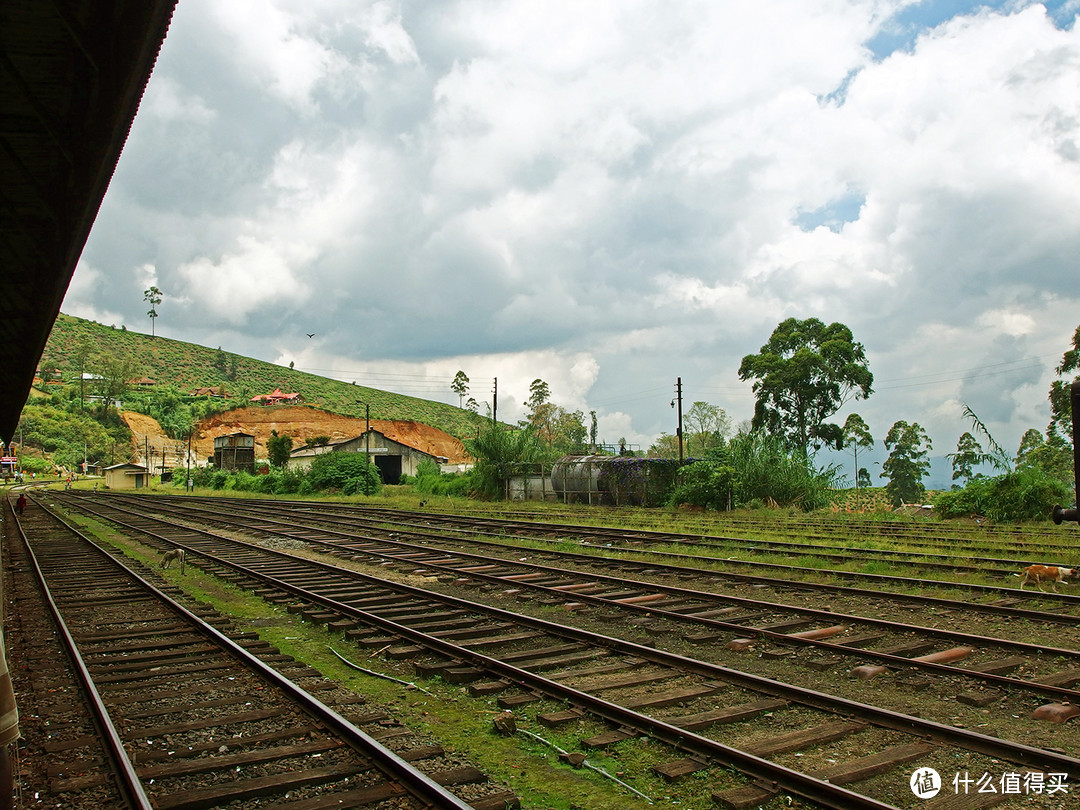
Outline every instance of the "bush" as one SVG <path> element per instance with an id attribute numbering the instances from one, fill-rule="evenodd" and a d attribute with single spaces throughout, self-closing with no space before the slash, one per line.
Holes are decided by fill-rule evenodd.
<path id="1" fill-rule="evenodd" d="M 306 478 L 315 491 L 334 489 L 346 492 L 346 486 L 353 482 L 350 486 L 352 493 L 375 494 L 381 487 L 381 479 L 376 466 L 367 461 L 365 454 L 339 452 L 319 455 L 313 461 Z"/>
<path id="2" fill-rule="evenodd" d="M 25 473 L 29 473 L 42 474 L 52 472 L 55 468 L 53 463 L 46 458 L 33 456 L 23 454 L 19 456 L 19 467 Z"/>
<path id="3" fill-rule="evenodd" d="M 381 488 L 381 480 L 377 468 L 373 465 L 369 465 L 367 469 L 363 471 L 361 475 L 346 481 L 342 490 L 345 495 L 372 495 L 377 493 Z"/>
<path id="4" fill-rule="evenodd" d="M 400 483 L 410 485 L 418 492 L 424 494 L 466 497 L 470 495 L 476 485 L 475 479 L 471 473 L 441 473 L 437 464 L 425 459 L 418 464 L 416 476 L 403 476 Z"/>
<path id="5" fill-rule="evenodd" d="M 972 479 L 965 488 L 942 492 L 932 500 L 936 513 L 944 518 L 983 515 L 996 521 L 1047 520 L 1054 505 L 1070 504 L 1074 498 L 1072 487 L 1036 468 L 1029 468 L 1014 471 L 995 477 Z"/>
<path id="6" fill-rule="evenodd" d="M 831 501 L 831 491 L 838 476 L 838 467 L 831 465 L 818 470 L 814 468 L 812 459 L 788 451 L 781 437 L 757 432 L 736 436 L 729 444 L 730 462 L 737 472 L 735 487 L 735 501 L 737 505 L 749 505 L 754 502 L 773 503 L 779 506 L 795 506 L 805 511 L 828 507 Z"/>
<path id="7" fill-rule="evenodd" d="M 519 466 L 535 463 L 543 457 L 543 448 L 535 430 L 531 427 L 515 430 L 506 430 L 501 424 L 485 421 L 474 438 L 465 440 L 466 450 L 477 460 L 471 475 L 475 492 L 485 497 L 496 499 L 503 497 L 505 483 Z"/>
<path id="8" fill-rule="evenodd" d="M 258 478 L 250 473 L 243 471 L 237 471 L 233 477 L 232 486 L 227 488 L 231 488 L 239 491 L 243 491 L 247 492 L 256 491 L 258 486 Z"/>
<path id="9" fill-rule="evenodd" d="M 733 499 L 733 490 L 735 482 L 735 470 L 732 466 L 714 461 L 704 460 L 685 465 L 676 472 L 676 483 L 671 499 L 671 505 L 689 504 L 713 510 L 727 510 Z"/>

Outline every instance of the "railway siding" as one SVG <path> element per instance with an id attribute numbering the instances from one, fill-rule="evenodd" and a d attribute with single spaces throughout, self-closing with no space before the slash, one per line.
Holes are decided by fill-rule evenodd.
<path id="1" fill-rule="evenodd" d="M 637 728 L 691 752 L 727 763 L 738 762 L 759 778 L 769 772 L 782 774 L 786 788 L 799 795 L 823 789 L 811 782 L 800 782 L 776 762 L 759 763 L 754 751 L 759 750 L 778 758 L 793 750 L 787 744 L 821 749 L 835 730 L 840 740 L 863 730 L 851 726 L 849 721 L 830 721 L 791 731 L 787 743 L 779 742 L 756 749 L 752 740 L 745 741 L 739 749 L 717 748 L 715 742 L 705 742 L 676 725 L 634 710 L 647 707 L 657 711 L 676 704 L 684 708 L 679 717 L 703 715 L 708 711 L 690 711 L 722 691 L 709 681 L 727 679 L 726 692 L 733 688 L 764 691 L 761 680 L 701 661 L 694 661 L 641 644 L 607 637 L 600 641 L 602 652 L 567 649 L 572 644 L 547 643 L 538 649 L 528 635 L 530 630 L 584 643 L 588 634 L 565 626 L 558 631 L 539 619 L 528 620 L 490 606 L 483 610 L 463 600 L 443 596 L 435 599 L 431 592 L 402 585 L 395 590 L 416 599 L 415 604 L 400 604 L 389 608 L 390 601 L 373 590 L 366 592 L 359 582 L 375 588 L 375 578 L 354 575 L 337 581 L 326 566 L 319 568 L 319 573 L 303 575 L 309 578 L 304 586 L 287 583 L 295 574 L 296 561 L 279 558 L 262 563 L 253 547 L 235 551 L 235 559 L 228 563 L 236 572 L 230 576 L 291 595 L 301 610 L 319 622 L 356 619 L 369 625 L 367 629 L 356 627 L 346 631 L 354 640 L 385 644 L 387 653 L 417 658 L 419 671 L 445 677 L 479 678 L 482 671 L 500 675 L 508 687 L 517 683 L 520 692 L 498 697 L 504 707 L 519 708 L 535 701 L 537 691 L 576 706 L 589 705 L 591 712 L 608 720 L 617 727 L 611 734 L 621 734 L 618 727 Z M 1076 765 L 1066 757 L 1056 757 L 1050 752 L 1013 746 L 1008 754 L 1002 741 L 954 728 L 936 727 L 912 718 L 797 688 L 788 694 L 799 694 L 797 702 L 806 707 L 844 706 L 844 712 L 873 720 L 880 732 L 904 732 L 916 727 L 937 737 L 939 744 L 958 744 L 991 756 L 1004 756 L 1018 762 L 1038 763 L 1040 767 L 1062 767 L 1071 773 Z M 652 662 L 654 666 L 682 666 L 691 678 L 680 686 L 668 680 L 655 690 L 639 680 L 609 686 L 619 694 L 618 703 L 595 701 L 595 695 L 583 693 L 562 683 L 552 687 L 552 679 L 536 674 L 554 669 L 563 673 L 590 664 L 598 668 L 619 667 L 627 655 Z M 518 625 L 508 647 L 496 633 L 473 644 L 460 638 L 464 646 L 439 641 L 436 632 L 461 632 L 483 622 L 466 614 L 485 614 L 487 622 Z M 191 552 L 210 560 L 211 569 L 226 566 L 220 551 L 209 552 L 203 544 L 211 541 L 185 528 L 183 540 L 159 538 L 164 542 L 180 542 Z M 408 567 L 412 576 L 424 575 L 446 552 L 409 552 L 391 564 Z M 619 611 L 634 607 L 645 610 L 667 599 L 629 588 L 620 596 Z M 499 591 L 500 597 L 515 596 L 506 592 L 534 584 L 512 573 L 514 579 L 501 582 L 516 586 Z M 497 660 L 480 656 L 476 649 L 483 644 L 499 649 Z M 885 750 L 906 744 L 899 740 L 876 741 L 886 762 Z M 559 599 L 541 608 L 565 610 L 567 595 L 561 594 Z M 820 795 L 813 793 L 814 800 L 831 801 L 826 795 L 841 796 L 828 788 Z M 755 627 L 757 633 L 778 633 L 777 625 Z M 845 806 L 859 806 L 857 797 L 844 795 Z M 877 774 L 866 762 L 866 773 L 871 782 Z M 475 569 L 466 574 L 496 576 Z M 316 596 L 311 589 L 316 588 L 329 596 Z M 435 622 L 445 622 L 441 627 L 423 626 Z M 853 765 L 851 773 L 860 773 L 864 770 Z M 616 651 L 620 661 L 610 661 Z M 842 725 L 829 730 L 830 722 Z M 455 611 L 464 611 L 466 615 L 453 615 Z M 308 600 L 308 608 L 298 604 Z M 593 685 L 602 691 L 609 687 Z M 618 738 L 605 744 L 618 744 Z M 347 594 L 347 602 L 338 600 Z M 404 641 L 395 645 L 395 637 Z"/>

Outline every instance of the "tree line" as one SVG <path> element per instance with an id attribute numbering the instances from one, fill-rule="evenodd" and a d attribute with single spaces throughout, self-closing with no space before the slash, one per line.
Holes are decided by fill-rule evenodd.
<path id="1" fill-rule="evenodd" d="M 867 468 L 859 465 L 859 454 L 876 446 L 868 425 L 858 413 L 850 413 L 842 425 L 830 421 L 848 402 L 870 398 L 874 379 L 863 347 L 845 324 L 790 318 L 780 323 L 757 353 L 744 356 L 738 371 L 741 380 L 751 381 L 755 400 L 753 418 L 732 434 L 732 420 L 722 407 L 696 400 L 684 415 L 682 437 L 662 432 L 647 453 L 654 458 L 677 458 L 680 438 L 690 462 L 678 472 L 672 498 L 711 508 L 723 508 L 750 502 L 798 503 L 806 508 L 821 501 L 820 492 L 842 484 L 845 477 L 835 465 L 816 466 L 816 454 L 825 446 L 853 453 L 856 489 L 873 485 Z M 1072 502 L 1072 418 L 1069 400 L 1069 376 L 1080 370 L 1080 326 L 1058 367 L 1049 394 L 1051 420 L 1045 431 L 1032 428 L 1025 433 L 1015 456 L 1002 450 L 975 412 L 964 406 L 973 428 L 961 434 L 955 452 L 946 455 L 952 465 L 953 489 L 941 498 L 939 509 L 943 514 L 981 513 L 1000 518 L 1045 516 L 1054 502 Z M 552 403 L 549 386 L 540 378 L 531 383 L 526 415 L 514 431 L 481 426 L 470 448 L 488 479 L 487 490 L 494 492 L 497 478 L 515 464 L 552 460 L 560 455 L 604 451 L 597 441 L 595 411 L 590 412 L 592 429 L 586 428 L 583 411 L 568 412 Z M 930 471 L 931 438 L 919 422 L 900 419 L 891 426 L 881 441 L 888 453 L 879 473 L 889 499 L 896 505 L 926 500 L 925 478 Z M 467 394 L 468 377 L 461 370 L 451 387 L 463 399 Z M 989 465 L 995 476 L 977 471 Z"/>

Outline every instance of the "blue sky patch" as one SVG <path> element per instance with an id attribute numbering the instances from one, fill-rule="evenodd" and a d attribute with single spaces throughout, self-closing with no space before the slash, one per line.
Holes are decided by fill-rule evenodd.
<path id="1" fill-rule="evenodd" d="M 968 0 L 928 0 L 901 10 L 874 38 L 865 43 L 877 59 L 882 60 L 895 51 L 911 51 L 920 35 L 957 16 L 969 15 L 986 8 L 1004 12 L 1017 7 L 1015 0 L 988 0 L 984 2 L 972 2 Z M 1043 0 L 1043 4 L 1047 9 L 1050 17 L 1058 27 L 1065 28 L 1072 25 L 1076 15 L 1075 5 L 1066 0 Z"/>
<path id="2" fill-rule="evenodd" d="M 857 220 L 861 209 L 866 200 L 865 194 L 852 192 L 831 201 L 825 205 L 810 211 L 800 211 L 795 218 L 795 224 L 804 231 L 810 232 L 821 226 L 825 226 L 835 233 L 839 233 L 845 224 Z"/>

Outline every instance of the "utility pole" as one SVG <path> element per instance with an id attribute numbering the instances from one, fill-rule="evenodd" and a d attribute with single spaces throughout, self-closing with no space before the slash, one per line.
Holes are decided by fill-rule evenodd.
<path id="1" fill-rule="evenodd" d="M 494 380 L 493 404 L 492 417 L 493 424 L 497 422 L 497 411 L 498 389 L 497 376 Z"/>
<path id="2" fill-rule="evenodd" d="M 370 406 L 365 403 L 365 419 L 366 423 L 365 436 L 365 442 L 366 462 L 369 467 L 371 462 L 370 457 Z"/>
<path id="3" fill-rule="evenodd" d="M 684 460 L 683 435 L 682 398 L 682 392 L 681 377 L 678 377 L 676 384 L 677 422 L 677 436 L 679 464 L 682 465 Z"/>

